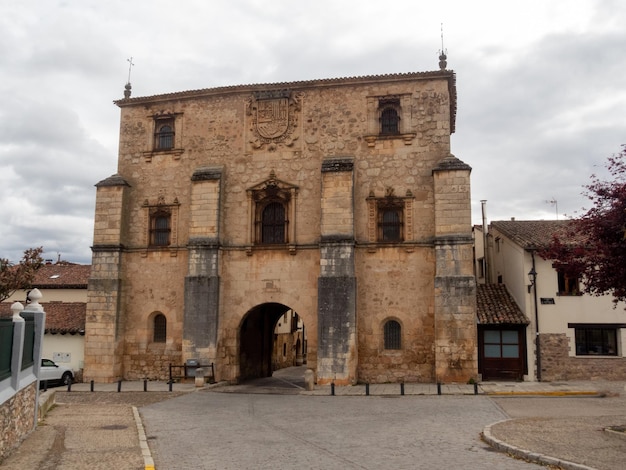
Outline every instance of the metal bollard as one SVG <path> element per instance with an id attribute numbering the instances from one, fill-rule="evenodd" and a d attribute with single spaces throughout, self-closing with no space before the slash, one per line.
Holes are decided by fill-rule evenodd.
<path id="1" fill-rule="evenodd" d="M 441 389 L 441 383 L 438 382 L 437 385 L 437 394 L 440 395 L 442 394 Z"/>
<path id="2" fill-rule="evenodd" d="M 90 391 L 93 392 L 94 392 L 94 380 L 91 380 L 90 383 Z"/>
<path id="3" fill-rule="evenodd" d="M 147 379 L 144 379 L 143 384 L 143 391 L 146 392 L 147 392 Z"/>
<path id="4" fill-rule="evenodd" d="M 334 396 L 335 394 L 335 386 L 334 382 L 331 382 L 331 396 Z"/>
<path id="5" fill-rule="evenodd" d="M 477 395 L 478 393 L 478 385 L 475 381 L 474 383 L 474 395 Z"/>
<path id="6" fill-rule="evenodd" d="M 121 392 L 122 382 L 123 381 L 119 380 L 117 386 L 117 391 L 118 393 Z"/>
<path id="7" fill-rule="evenodd" d="M 44 388 L 43 389 L 45 393 L 48 389 L 48 381 L 46 380 L 43 381 L 43 386 Z"/>
<path id="8" fill-rule="evenodd" d="M 71 392 L 71 389 L 72 381 L 70 380 L 67 385 L 67 391 L 70 392 Z"/>
<path id="9" fill-rule="evenodd" d="M 402 382 L 401 384 L 400 382 L 400 392 L 401 396 L 404 396 L 405 394 L 405 390 L 404 385 L 406 385 Z"/>
<path id="10" fill-rule="evenodd" d="M 366 396 L 369 396 L 370 392 L 369 394 L 369 383 L 366 383 L 365 386 L 365 392 Z"/>
<path id="11" fill-rule="evenodd" d="M 168 386 L 169 392 L 172 392 L 173 382 L 171 379 L 168 383 Z"/>

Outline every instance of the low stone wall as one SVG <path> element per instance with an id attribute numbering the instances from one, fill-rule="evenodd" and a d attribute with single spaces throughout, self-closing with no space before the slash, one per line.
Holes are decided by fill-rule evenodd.
<path id="1" fill-rule="evenodd" d="M 569 356 L 569 338 L 564 334 L 540 334 L 541 360 L 541 377 L 543 381 L 591 380 L 626 380 L 626 358 L 622 357 L 592 356 L 581 356 L 575 357 Z"/>
<path id="2" fill-rule="evenodd" d="M 34 428 L 35 424 L 35 407 L 37 388 L 37 381 L 21 390 L 0 406 L 0 440 L 0 463 L 4 460 L 22 441 Z"/>

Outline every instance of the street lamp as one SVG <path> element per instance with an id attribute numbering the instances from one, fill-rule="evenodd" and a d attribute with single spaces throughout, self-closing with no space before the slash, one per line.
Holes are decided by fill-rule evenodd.
<path id="1" fill-rule="evenodd" d="M 538 313 L 537 290 L 536 280 L 537 278 L 537 273 L 535 269 L 535 263 L 534 252 L 531 252 L 532 260 L 532 267 L 528 274 L 529 279 L 531 284 L 528 288 L 529 294 L 531 287 L 534 287 L 534 308 L 535 320 L 536 336 L 535 340 L 536 346 L 536 371 L 537 381 L 540 382 L 541 380 L 541 357 L 540 350 L 539 327 Z"/>
<path id="2" fill-rule="evenodd" d="M 530 271 L 529 270 L 528 277 L 530 282 L 530 286 L 528 287 L 528 291 L 530 294 L 530 288 L 535 285 L 536 281 L 537 273 L 534 266 L 533 266 Z"/>

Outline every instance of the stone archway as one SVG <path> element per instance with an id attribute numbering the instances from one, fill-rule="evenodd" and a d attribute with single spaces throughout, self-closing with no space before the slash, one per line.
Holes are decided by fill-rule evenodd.
<path id="1" fill-rule="evenodd" d="M 239 382 L 256 378 L 271 377 L 274 370 L 296 365 L 298 355 L 302 355 L 306 342 L 302 320 L 290 307 L 279 303 L 264 303 L 252 308 L 244 317 L 240 325 L 239 338 Z"/>

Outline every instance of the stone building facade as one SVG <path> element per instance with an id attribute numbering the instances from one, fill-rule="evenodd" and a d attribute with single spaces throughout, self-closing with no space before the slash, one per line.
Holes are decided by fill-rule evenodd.
<path id="1" fill-rule="evenodd" d="M 97 184 L 92 270 L 88 297 L 85 354 L 85 380 L 108 381 L 166 377 L 168 363 L 181 363 L 190 358 L 215 363 L 217 379 L 235 382 L 246 378 L 271 375 L 274 328 L 281 316 L 291 308 L 307 328 L 306 357 L 318 383 L 467 381 L 477 375 L 475 278 L 473 274 L 470 202 L 470 167 L 450 154 L 450 136 L 455 127 L 456 91 L 454 72 L 445 69 L 428 72 L 215 88 L 136 98 L 128 96 L 116 102 L 121 110 L 118 173 Z"/>

